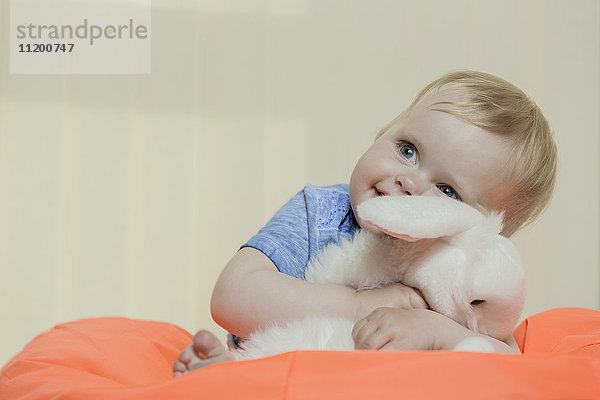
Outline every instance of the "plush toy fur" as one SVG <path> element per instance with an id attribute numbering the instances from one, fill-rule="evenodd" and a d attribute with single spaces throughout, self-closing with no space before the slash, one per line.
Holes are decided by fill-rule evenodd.
<path id="1" fill-rule="evenodd" d="M 397 282 L 419 289 L 431 309 L 452 319 L 474 331 L 502 340 L 508 336 L 518 321 L 525 299 L 525 284 L 524 273 L 517 250 L 511 242 L 500 234 L 502 227 L 502 215 L 494 212 L 485 216 L 464 203 L 440 197 L 418 196 L 388 196 L 371 199 L 358 206 L 357 213 L 362 219 L 387 235 L 378 235 L 360 229 L 351 241 L 344 240 L 341 246 L 329 245 L 306 267 L 305 278 L 309 282 L 345 285 L 360 290 L 380 287 Z M 252 333 L 242 344 L 243 349 L 233 351 L 235 359 L 252 359 L 294 350 L 353 350 L 354 344 L 351 333 L 354 322 L 348 319 L 314 315 L 300 320 L 274 325 L 264 330 Z M 469 339 L 454 349 L 461 350 L 491 351 L 491 346 L 484 340 Z"/>

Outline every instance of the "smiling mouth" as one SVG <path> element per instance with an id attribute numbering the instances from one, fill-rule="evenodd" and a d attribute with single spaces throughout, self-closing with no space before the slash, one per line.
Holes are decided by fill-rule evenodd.
<path id="1" fill-rule="evenodd" d="M 375 188 L 375 193 L 377 197 L 387 196 L 387 194 L 378 190 L 379 189 Z"/>

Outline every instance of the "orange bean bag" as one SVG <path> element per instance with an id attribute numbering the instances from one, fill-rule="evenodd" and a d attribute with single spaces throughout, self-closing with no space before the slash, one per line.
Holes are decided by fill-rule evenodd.
<path id="1" fill-rule="evenodd" d="M 524 354 L 515 355 L 451 352 L 313 352 L 299 351 L 257 360 L 218 364 L 173 379 L 171 367 L 180 350 L 191 342 L 191 335 L 179 327 L 166 323 L 118 318 L 87 319 L 61 324 L 38 336 L 0 370 L 0 400 L 71 399 L 194 399 L 379 399 L 386 398 L 421 399 L 600 399 L 600 311 L 574 308 L 550 310 L 528 318 L 513 333 Z"/>

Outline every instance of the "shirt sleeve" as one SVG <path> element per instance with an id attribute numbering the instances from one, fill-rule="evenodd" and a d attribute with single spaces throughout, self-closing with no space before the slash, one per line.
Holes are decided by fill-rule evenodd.
<path id="1" fill-rule="evenodd" d="M 247 242 L 240 247 L 256 248 L 270 258 L 280 272 L 302 279 L 309 259 L 309 252 L 308 215 L 305 191 L 301 190 L 279 210 L 263 228 Z"/>

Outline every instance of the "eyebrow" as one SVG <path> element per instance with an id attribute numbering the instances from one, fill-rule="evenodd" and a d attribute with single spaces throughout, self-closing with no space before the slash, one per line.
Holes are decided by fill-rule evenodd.
<path id="1" fill-rule="evenodd" d="M 409 138 L 410 140 L 417 148 L 418 149 L 422 149 L 424 147 L 418 138 L 418 135 L 411 131 L 406 130 L 406 129 L 402 127 L 398 129 L 398 132 Z M 419 154 L 421 151 L 419 150 Z"/>

